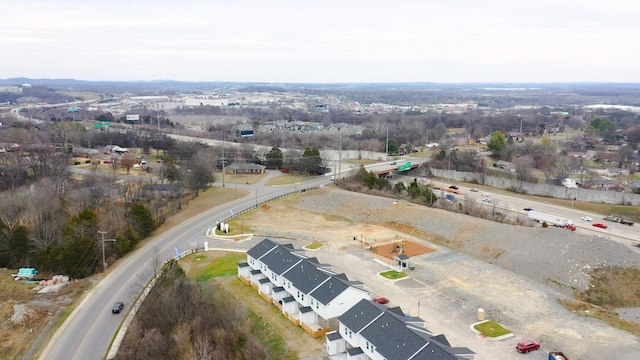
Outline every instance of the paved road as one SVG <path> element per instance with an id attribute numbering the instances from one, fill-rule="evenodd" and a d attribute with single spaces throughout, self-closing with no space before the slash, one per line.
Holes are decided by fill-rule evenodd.
<path id="1" fill-rule="evenodd" d="M 513 218 L 518 217 L 524 220 L 529 217 L 525 208 L 530 208 L 536 211 L 557 215 L 573 221 L 577 228 L 576 231 L 591 235 L 597 235 L 604 238 L 621 243 L 633 250 L 640 252 L 640 248 L 633 245 L 640 242 L 640 224 L 636 224 L 631 226 L 610 222 L 604 221 L 600 214 L 587 213 L 576 209 L 559 206 L 545 202 L 543 198 L 538 198 L 534 200 L 525 199 L 520 197 L 491 192 L 488 192 L 491 203 L 482 202 L 483 196 L 482 197 L 483 190 L 476 192 L 470 191 L 472 186 L 459 186 L 457 197 L 462 200 L 475 202 L 479 206 L 501 212 Z M 436 181 L 426 180 L 428 184 L 446 189 L 452 184 L 449 183 Z M 608 229 L 602 229 L 591 226 L 595 222 L 599 222 L 607 225 Z M 594 220 L 591 222 L 580 220 L 582 216 L 589 216 Z M 403 181 L 412 181 L 414 177 L 403 177 Z"/>
<path id="2" fill-rule="evenodd" d="M 253 190 L 251 195 L 233 202 L 219 206 L 180 224 L 151 240 L 142 248 L 123 259 L 118 266 L 113 268 L 103 280 L 95 286 L 57 332 L 41 356 L 40 359 L 80 359 L 85 360 L 102 359 L 128 308 L 157 268 L 161 264 L 167 259 L 174 256 L 176 246 L 181 252 L 195 246 L 194 238 L 198 238 L 200 243 L 209 240 L 212 247 L 216 245 L 204 235 L 207 228 L 230 215 L 230 210 L 237 213 L 256 204 L 297 190 L 330 183 L 330 173 L 301 184 L 272 187 L 264 187 L 260 184 L 254 185 L 243 185 L 238 187 Z M 125 312 L 120 315 L 111 315 L 111 307 L 117 301 L 125 301 Z M 442 304 L 446 310 L 448 305 L 443 302 L 434 301 L 442 296 L 438 294 L 429 300 L 434 304 Z M 249 242 L 233 245 L 239 248 L 250 248 L 254 243 Z M 533 208 L 543 210 L 540 203 L 531 202 Z M 443 311 L 434 306 L 431 311 Z M 624 235 L 621 231 L 616 229 L 614 233 Z M 469 317 L 469 311 L 465 309 L 465 316 Z M 504 196 L 505 203 L 510 197 Z M 418 303 L 412 300 L 411 306 Z M 456 342 L 464 346 L 465 342 Z M 514 201 L 525 201 L 518 199 Z"/>
<path id="3" fill-rule="evenodd" d="M 114 336 L 129 307 L 161 263 L 174 256 L 176 247 L 182 252 L 196 245 L 194 239 L 199 238 L 200 244 L 209 239 L 205 237 L 206 230 L 217 222 L 230 216 L 230 210 L 236 213 L 267 200 L 296 191 L 329 183 L 328 177 L 318 177 L 297 185 L 266 187 L 260 185 L 243 185 L 237 187 L 253 190 L 251 195 L 230 203 L 219 206 L 174 227 L 150 240 L 140 249 L 128 255 L 99 282 L 82 301 L 56 333 L 43 352 L 39 359 L 62 360 L 76 359 L 81 360 L 103 359 Z M 111 314 L 112 305 L 118 301 L 123 301 L 126 307 L 121 315 Z M 235 246 L 251 247 L 252 243 L 244 243 Z"/>

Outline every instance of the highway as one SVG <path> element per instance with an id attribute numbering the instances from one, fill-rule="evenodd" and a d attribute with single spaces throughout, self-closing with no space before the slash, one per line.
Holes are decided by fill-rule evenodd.
<path id="1" fill-rule="evenodd" d="M 206 230 L 217 222 L 229 217 L 232 210 L 234 214 L 260 203 L 293 192 L 330 183 L 329 176 L 314 177 L 304 183 L 281 186 L 266 187 L 258 185 L 238 185 L 238 187 L 252 190 L 252 194 L 232 202 L 211 209 L 160 234 L 149 241 L 141 248 L 121 260 L 85 297 L 55 334 L 41 354 L 39 359 L 62 360 L 76 359 L 83 360 L 103 359 L 116 332 L 134 300 L 159 266 L 166 260 L 174 256 L 177 248 L 181 252 L 194 247 L 196 237 L 201 245 L 206 241 L 215 242 L 205 236 Z M 118 301 L 124 301 L 125 308 L 121 315 L 111 314 L 112 305 Z"/>
<path id="2" fill-rule="evenodd" d="M 576 226 L 578 232 L 590 235 L 597 235 L 623 244 L 636 251 L 640 251 L 634 244 L 640 243 L 640 234 L 639 223 L 631 226 L 605 221 L 602 215 L 589 213 L 576 209 L 556 205 L 545 202 L 544 198 L 536 198 L 536 200 L 530 200 L 516 196 L 506 195 L 482 189 L 476 192 L 471 191 L 474 185 L 460 185 L 456 196 L 462 201 L 471 201 L 480 206 L 494 211 L 498 211 L 513 219 L 517 217 L 528 219 L 528 213 L 523 209 L 527 208 L 544 213 L 553 214 L 571 220 Z M 453 184 L 441 181 L 433 181 L 425 179 L 424 183 L 446 189 Z M 483 202 L 482 192 L 488 192 L 491 202 Z M 591 225 L 598 222 L 608 226 L 606 230 Z M 593 218 L 592 222 L 580 220 L 584 215 Z"/>

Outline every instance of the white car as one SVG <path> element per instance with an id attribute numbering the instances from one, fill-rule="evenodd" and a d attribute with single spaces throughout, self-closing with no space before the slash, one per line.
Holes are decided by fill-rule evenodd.
<path id="1" fill-rule="evenodd" d="M 488 203 L 492 203 L 492 199 L 487 197 L 486 197 L 482 199 L 482 202 Z"/>
<path id="2" fill-rule="evenodd" d="M 486 192 L 482 192 L 481 195 L 486 198 L 487 197 L 491 196 L 490 195 L 490 194 Z"/>
<path id="3" fill-rule="evenodd" d="M 583 216 L 582 215 L 581 220 L 590 222 L 590 221 L 594 220 L 591 217 L 587 216 Z"/>

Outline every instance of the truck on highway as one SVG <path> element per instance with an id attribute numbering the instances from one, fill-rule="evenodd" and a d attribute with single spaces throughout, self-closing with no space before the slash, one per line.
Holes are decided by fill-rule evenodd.
<path id="1" fill-rule="evenodd" d="M 613 222 L 620 223 L 626 225 L 632 226 L 634 223 L 633 221 L 627 220 L 626 219 L 617 217 L 612 214 L 605 217 L 604 216 L 604 220 Z"/>
<path id="2" fill-rule="evenodd" d="M 555 215 L 549 214 L 544 213 L 531 210 L 533 211 L 528 211 L 528 215 L 529 219 L 536 221 L 540 223 L 545 223 L 548 225 L 565 228 L 570 230 L 575 231 L 576 228 L 572 221 Z"/>

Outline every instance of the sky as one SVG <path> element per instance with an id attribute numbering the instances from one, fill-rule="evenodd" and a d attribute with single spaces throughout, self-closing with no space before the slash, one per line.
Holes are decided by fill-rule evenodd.
<path id="1" fill-rule="evenodd" d="M 3 0 L 0 9 L 0 77 L 57 78 L 85 80 L 132 81 L 167 80 L 290 83 L 374 83 L 417 82 L 457 83 L 475 82 L 640 82 L 640 1 L 626 0 L 342 0 L 240 0 L 178 1 L 156 0 Z"/>

